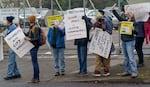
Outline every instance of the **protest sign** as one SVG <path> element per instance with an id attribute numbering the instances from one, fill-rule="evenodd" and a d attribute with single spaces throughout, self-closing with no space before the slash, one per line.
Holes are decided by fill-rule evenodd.
<path id="1" fill-rule="evenodd" d="M 125 21 L 121 22 L 120 30 L 120 34 L 132 35 L 133 22 L 132 22 Z"/>
<path id="2" fill-rule="evenodd" d="M 60 15 L 56 15 L 54 16 L 49 16 L 47 17 L 47 21 L 48 27 L 52 27 L 51 26 L 60 24 L 62 21 L 62 16 Z"/>
<path id="3" fill-rule="evenodd" d="M 108 33 L 107 32 L 102 30 L 103 29 L 97 28 L 96 27 L 91 43 L 90 44 L 89 51 L 93 53 L 97 54 L 105 58 L 108 58 L 111 48 L 112 44 L 112 36 Z"/>
<path id="4" fill-rule="evenodd" d="M 4 38 L 7 43 L 12 50 L 21 58 L 35 46 L 31 45 L 33 44 L 28 41 L 24 40 L 25 35 L 24 34 L 22 31 L 22 29 L 18 28 L 16 29 L 9 34 Z"/>
<path id="5" fill-rule="evenodd" d="M 144 21 L 144 22 L 148 20 L 149 16 L 150 8 L 150 2 L 146 2 L 148 3 L 142 3 L 127 5 L 125 5 L 125 9 L 124 7 L 126 14 L 128 12 L 132 12 L 134 14 L 135 18 L 135 19 L 137 22 L 140 21 Z"/>
<path id="6" fill-rule="evenodd" d="M 85 21 L 82 19 L 83 13 L 77 12 L 79 13 L 68 13 L 64 15 L 65 28 L 66 34 L 66 40 L 71 40 L 75 39 L 86 38 L 87 37 L 87 33 L 86 28 Z"/>

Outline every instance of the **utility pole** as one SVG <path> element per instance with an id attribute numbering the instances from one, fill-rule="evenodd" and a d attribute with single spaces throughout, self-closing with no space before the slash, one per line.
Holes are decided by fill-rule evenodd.
<path id="1" fill-rule="evenodd" d="M 52 15 L 54 15 L 54 11 L 53 4 L 53 0 L 51 0 L 51 7 Z"/>
<path id="2" fill-rule="evenodd" d="M 71 9 L 71 0 L 69 0 L 69 9 Z"/>
<path id="3" fill-rule="evenodd" d="M 39 8 L 42 8 L 42 0 L 39 0 Z"/>

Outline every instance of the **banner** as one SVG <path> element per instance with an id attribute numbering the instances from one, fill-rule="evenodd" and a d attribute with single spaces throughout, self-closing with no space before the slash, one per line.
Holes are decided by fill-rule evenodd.
<path id="1" fill-rule="evenodd" d="M 150 2 L 146 2 L 148 3 L 142 3 L 127 5 L 125 5 L 125 12 L 132 12 L 134 14 L 135 18 L 135 19 L 137 22 L 140 21 L 144 21 L 144 22 L 148 20 L 149 16 L 150 8 Z"/>
<path id="2" fill-rule="evenodd" d="M 132 35 L 133 22 L 130 22 L 124 21 L 122 22 L 121 23 L 120 30 L 120 34 Z"/>
<path id="3" fill-rule="evenodd" d="M 71 40 L 75 39 L 86 38 L 87 37 L 87 33 L 86 28 L 85 21 L 82 19 L 83 13 L 77 12 L 79 13 L 71 13 L 73 14 L 69 13 L 64 15 L 65 28 L 66 34 L 66 40 Z"/>
<path id="4" fill-rule="evenodd" d="M 56 15 L 54 16 L 49 16 L 47 17 L 47 21 L 48 27 L 50 27 L 54 25 L 54 24 L 57 25 L 61 23 L 62 21 L 62 16 L 60 15 Z"/>
<path id="5" fill-rule="evenodd" d="M 97 54 L 105 58 L 109 58 L 107 57 L 109 56 L 112 44 L 112 36 L 105 31 L 101 30 L 103 29 L 97 28 L 96 27 L 94 34 L 94 35 L 90 44 L 89 51 L 93 53 Z"/>
<path id="6" fill-rule="evenodd" d="M 4 38 L 7 43 L 12 50 L 21 58 L 35 46 L 31 45 L 33 44 L 28 41 L 24 40 L 25 35 L 24 34 L 22 31 L 22 29 L 18 28 L 17 28 Z"/>

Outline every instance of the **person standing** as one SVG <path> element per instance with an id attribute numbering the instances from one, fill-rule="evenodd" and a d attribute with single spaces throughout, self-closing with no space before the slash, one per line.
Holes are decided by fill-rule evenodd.
<path id="1" fill-rule="evenodd" d="M 123 75 L 121 76 L 131 76 L 131 78 L 136 78 L 138 74 L 138 71 L 136 61 L 134 54 L 135 42 L 135 38 L 134 34 L 136 33 L 135 30 L 132 30 L 132 35 L 121 34 L 122 46 L 123 51 L 124 55 L 124 62 L 125 68 L 124 66 L 125 70 L 124 68 L 125 72 L 121 74 Z M 112 11 L 113 13 L 117 18 L 120 22 L 125 21 L 135 22 L 134 15 L 130 12 L 129 12 L 125 14 L 127 18 L 123 18 L 119 16 L 121 15 L 118 14 L 114 8 L 116 7 L 116 5 L 115 3 L 112 7 Z"/>
<path id="2" fill-rule="evenodd" d="M 9 54 L 8 65 L 7 76 L 3 78 L 6 80 L 9 80 L 17 78 L 21 78 L 21 75 L 19 71 L 16 59 L 16 54 L 10 47 L 9 50 Z M 16 25 L 13 23 L 14 17 L 13 16 L 9 16 L 5 18 L 7 19 L 8 30 L 6 32 L 5 36 L 9 35 L 10 33 L 16 29 Z"/>
<path id="3" fill-rule="evenodd" d="M 111 48 L 108 58 L 105 58 L 99 55 L 96 55 L 96 61 L 95 68 L 93 76 L 101 76 L 101 65 L 105 66 L 104 67 L 104 74 L 102 75 L 107 76 L 111 75 L 110 74 L 109 67 L 110 69 L 110 59 L 111 51 L 112 53 L 115 49 L 114 48 L 113 42 Z M 96 18 L 97 20 L 95 24 L 95 27 L 102 29 L 102 30 L 107 32 L 111 35 L 112 35 L 113 25 L 110 18 L 105 16 L 104 17 L 105 13 L 103 10 L 99 10 L 99 12 L 100 16 Z"/>
<path id="4" fill-rule="evenodd" d="M 54 60 L 54 65 L 55 63 L 54 67 L 55 71 L 55 75 L 54 76 L 66 75 L 65 74 L 65 60 L 64 62 L 65 58 L 64 55 L 65 45 L 65 41 L 64 37 L 65 35 L 65 31 L 64 24 L 62 23 L 59 25 L 52 24 L 54 25 L 54 26 L 50 28 L 49 27 L 48 36 L 47 34 L 49 44 L 51 48 L 52 53 Z"/>
<path id="5" fill-rule="evenodd" d="M 85 20 L 86 25 L 87 37 L 86 38 L 76 39 L 75 40 L 74 44 L 77 45 L 77 52 L 79 64 L 80 67 L 79 72 L 80 75 L 87 75 L 87 47 L 89 39 L 89 32 L 92 26 L 91 20 L 89 17 L 88 19 L 86 15 L 81 18 L 84 20 Z"/>
<path id="6" fill-rule="evenodd" d="M 31 42 L 34 46 L 30 51 L 31 58 L 33 67 L 33 70 L 34 72 L 32 80 L 29 82 L 33 83 L 37 83 L 40 82 L 39 73 L 40 73 L 39 68 L 38 60 L 38 56 L 37 53 L 38 55 L 39 45 L 39 41 L 40 37 L 39 39 L 40 35 L 39 37 L 40 33 L 40 30 L 38 29 L 40 29 L 38 25 L 36 25 L 36 16 L 32 15 L 33 16 L 29 16 L 28 20 L 30 25 L 28 33 L 27 33 L 25 38 L 24 39 Z"/>
<path id="7" fill-rule="evenodd" d="M 137 28 L 136 26 L 135 29 L 137 32 L 135 40 L 135 48 L 137 52 L 138 57 L 139 61 L 138 59 L 138 63 L 137 67 L 143 67 L 144 65 L 144 59 L 143 50 L 142 49 L 145 37 L 144 24 L 144 22 L 137 22 L 136 24 Z"/>

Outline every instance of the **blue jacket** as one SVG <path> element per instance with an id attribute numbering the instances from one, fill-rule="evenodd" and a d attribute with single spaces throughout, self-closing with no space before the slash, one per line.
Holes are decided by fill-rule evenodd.
<path id="1" fill-rule="evenodd" d="M 65 29 L 61 29 L 57 28 L 56 33 L 56 48 L 65 48 L 65 42 L 64 38 L 65 34 Z M 54 29 L 53 28 L 49 28 L 48 34 L 47 35 L 48 41 L 50 45 L 51 47 L 52 45 L 53 37 L 53 33 Z"/>
<path id="2" fill-rule="evenodd" d="M 16 25 L 15 24 L 11 24 L 13 25 L 9 26 L 7 31 L 5 35 L 6 36 L 12 32 L 12 31 L 16 29 Z"/>

